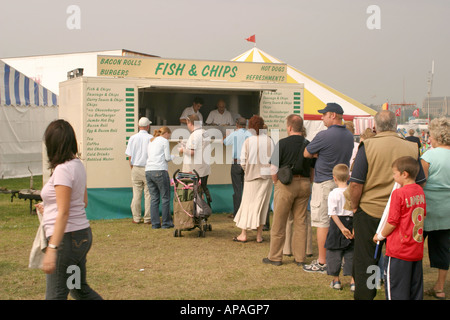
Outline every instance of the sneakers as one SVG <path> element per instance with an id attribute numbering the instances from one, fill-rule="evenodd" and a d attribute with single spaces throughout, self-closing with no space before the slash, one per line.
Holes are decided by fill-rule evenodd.
<path id="1" fill-rule="evenodd" d="M 355 283 L 351 283 L 350 286 L 350 290 L 351 292 L 355 292 Z"/>
<path id="2" fill-rule="evenodd" d="M 331 284 L 330 282 L 330 287 L 336 290 L 342 290 L 341 282 L 340 281 L 336 281 L 332 280 Z"/>
<path id="3" fill-rule="evenodd" d="M 327 273 L 327 269 L 326 264 L 321 264 L 317 261 L 319 260 L 313 260 L 311 264 L 303 266 L 303 270 L 307 272 L 315 272 L 325 274 Z"/>

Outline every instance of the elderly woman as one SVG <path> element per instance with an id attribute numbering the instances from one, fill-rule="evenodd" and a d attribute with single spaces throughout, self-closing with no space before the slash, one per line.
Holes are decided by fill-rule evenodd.
<path id="1" fill-rule="evenodd" d="M 244 171 L 244 186 L 241 205 L 234 219 L 237 227 L 241 229 L 241 234 L 232 240 L 239 242 L 247 242 L 247 230 L 257 230 L 256 242 L 260 243 L 263 241 L 262 230 L 266 220 L 273 184 L 270 172 L 270 160 L 274 147 L 272 139 L 266 135 L 263 129 L 264 125 L 264 121 L 262 117 L 255 115 L 249 121 L 248 128 L 254 135 L 245 140 L 241 153 L 240 163 Z"/>
<path id="2" fill-rule="evenodd" d="M 427 214 L 424 224 L 424 234 L 428 239 L 428 247 L 430 263 L 431 267 L 438 269 L 438 278 L 433 288 L 429 289 L 426 294 L 441 300 L 445 299 L 444 285 L 448 271 L 449 265 L 450 233 L 450 216 L 449 212 L 450 202 L 450 142 L 449 119 L 444 117 L 432 120 L 429 126 L 431 144 L 433 148 L 425 152 L 421 158 L 421 162 L 425 173 L 427 177 L 427 182 L 424 189 L 427 207 Z"/>

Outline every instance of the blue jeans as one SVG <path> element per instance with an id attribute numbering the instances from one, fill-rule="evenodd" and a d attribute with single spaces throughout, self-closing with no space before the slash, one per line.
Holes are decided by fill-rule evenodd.
<path id="1" fill-rule="evenodd" d="M 160 228 L 161 226 L 159 208 L 161 202 L 161 206 L 162 226 L 164 228 L 170 228 L 174 227 L 172 217 L 170 213 L 170 179 L 167 171 L 163 170 L 153 170 L 151 171 L 146 171 L 146 178 L 151 198 L 151 208 L 150 206 L 152 228 Z"/>
<path id="2" fill-rule="evenodd" d="M 90 227 L 81 230 L 65 233 L 63 238 L 58 248 L 57 255 L 56 268 L 55 273 L 46 275 L 46 300 L 66 300 L 69 292 L 74 299 L 81 300 L 101 300 L 102 298 L 99 294 L 89 287 L 86 280 L 86 257 L 92 243 L 92 233 Z"/>

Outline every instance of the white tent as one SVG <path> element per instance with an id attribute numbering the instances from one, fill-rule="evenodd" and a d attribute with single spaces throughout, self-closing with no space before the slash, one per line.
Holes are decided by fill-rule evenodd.
<path id="1" fill-rule="evenodd" d="M 325 128 L 321 119 L 321 114 L 318 113 L 317 110 L 323 109 L 328 102 L 335 102 L 342 106 L 344 110 L 344 120 L 348 120 L 353 121 L 355 118 L 360 119 L 373 116 L 377 112 L 370 108 L 326 85 L 298 70 L 287 64 L 287 83 L 304 83 L 304 115 L 305 125 L 308 135 L 308 139 L 312 139 L 316 133 Z M 285 63 L 255 47 L 232 59 L 232 61 L 258 62 L 273 63 Z"/>
<path id="2" fill-rule="evenodd" d="M 58 118 L 58 100 L 56 95 L 39 84 L 16 70 L 0 60 L 0 178 L 8 178 L 29 176 L 31 171 L 33 175 L 37 175 L 42 174 L 42 144 L 43 134 L 48 124 L 52 121 Z"/>

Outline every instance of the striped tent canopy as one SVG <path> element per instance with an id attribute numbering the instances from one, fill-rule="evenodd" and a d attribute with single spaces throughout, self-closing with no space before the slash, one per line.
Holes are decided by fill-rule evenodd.
<path id="1" fill-rule="evenodd" d="M 375 115 L 375 111 L 353 99 L 324 84 L 300 71 L 287 64 L 287 83 L 304 83 L 304 120 L 321 120 L 321 114 L 318 113 L 317 110 L 323 109 L 328 102 L 334 102 L 340 104 L 344 110 L 344 120 L 352 120 L 356 117 L 367 117 Z M 256 62 L 275 63 L 285 63 L 255 47 L 232 59 L 232 61 Z"/>
<path id="2" fill-rule="evenodd" d="M 50 122 L 58 118 L 58 99 L 57 95 L 0 60 L 0 178 L 6 178 L 25 177 L 30 175 L 30 171 L 35 175 L 42 174 L 43 161 L 42 160 L 42 145 L 43 133 Z"/>
<path id="3" fill-rule="evenodd" d="M 55 94 L 39 84 L 0 60 L 0 105 L 9 106 L 58 106 L 58 98 Z"/>
<path id="4" fill-rule="evenodd" d="M 2 61 L 0 59 L 0 105 L 13 106 L 58 106 L 57 95 L 48 90 L 44 87 Z"/>

